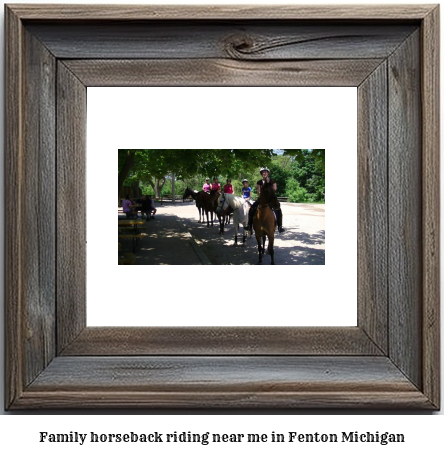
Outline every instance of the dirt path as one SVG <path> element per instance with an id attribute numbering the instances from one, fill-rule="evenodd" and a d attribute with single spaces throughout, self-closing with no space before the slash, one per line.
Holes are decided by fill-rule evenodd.
<path id="1" fill-rule="evenodd" d="M 286 231 L 280 235 L 276 230 L 275 245 L 275 264 L 280 265 L 290 265 L 305 264 L 320 265 L 325 264 L 325 204 L 303 204 L 281 203 Z M 217 220 L 213 227 L 207 228 L 206 224 L 198 224 L 198 212 L 193 201 L 174 205 L 168 204 L 158 207 L 157 218 L 166 215 L 176 215 L 179 221 L 193 237 L 212 264 L 221 265 L 230 265 L 257 264 L 258 258 L 257 243 L 255 237 L 248 237 L 246 244 L 235 246 L 234 241 L 234 228 L 232 224 L 225 227 L 225 232 L 222 237 L 219 233 L 219 228 Z M 266 254 L 263 264 L 270 264 L 270 256 Z"/>

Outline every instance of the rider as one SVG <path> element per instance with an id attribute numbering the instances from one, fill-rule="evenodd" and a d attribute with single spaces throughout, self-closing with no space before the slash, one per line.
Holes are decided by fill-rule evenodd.
<path id="1" fill-rule="evenodd" d="M 254 215 L 259 204 L 259 198 L 262 186 L 267 183 L 271 183 L 275 192 L 277 189 L 277 184 L 274 179 L 270 179 L 269 175 L 270 171 L 267 167 L 262 167 L 260 172 L 262 179 L 257 182 L 256 187 L 258 198 L 252 206 L 249 212 L 249 223 L 248 221 L 250 236 L 252 233 L 253 221 Z M 282 212 L 280 208 L 274 211 L 276 215 L 279 234 L 286 230 L 282 226 Z"/>
<path id="2" fill-rule="evenodd" d="M 251 187 L 249 187 L 247 179 L 243 179 L 242 184 L 243 182 L 243 188 L 241 189 L 244 200 L 248 202 L 251 206 L 251 191 L 252 191 Z"/>
<path id="3" fill-rule="evenodd" d="M 213 182 L 211 186 L 211 190 L 214 190 L 220 193 L 221 186 L 219 182 L 217 177 L 214 177 Z"/>
<path id="4" fill-rule="evenodd" d="M 234 194 L 234 192 L 233 187 L 231 183 L 231 179 L 227 179 L 223 189 L 224 193 Z"/>
<path id="5" fill-rule="evenodd" d="M 208 192 L 210 192 L 211 189 L 210 180 L 209 178 L 206 178 L 206 181 L 204 185 L 203 186 L 203 191 Z"/>

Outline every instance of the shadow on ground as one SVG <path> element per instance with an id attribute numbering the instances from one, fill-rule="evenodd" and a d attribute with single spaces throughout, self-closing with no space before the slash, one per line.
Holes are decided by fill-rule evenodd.
<path id="1" fill-rule="evenodd" d="M 242 244 L 243 227 L 240 227 L 238 237 L 239 244 L 234 246 L 234 228 L 232 223 L 226 226 L 224 235 L 219 235 L 219 223 L 216 218 L 212 227 L 207 228 L 206 223 L 199 223 L 197 211 L 193 203 L 183 203 L 177 206 L 171 205 L 160 206 L 156 219 L 144 223 L 144 230 L 146 236 L 141 241 L 136 253 L 136 265 L 254 265 L 258 264 L 258 248 L 255 236 L 247 238 L 246 245 Z M 301 229 L 300 220 L 295 218 L 289 220 L 286 233 L 275 232 L 275 265 L 325 265 L 325 230 L 306 232 Z M 123 253 L 132 250 L 131 241 L 121 241 Z M 270 254 L 265 254 L 262 265 L 269 265 L 271 261 Z M 318 212 L 323 214 L 323 210 L 319 208 Z M 312 212 L 318 208 L 309 208 Z"/>
<path id="2" fill-rule="evenodd" d="M 207 228 L 206 224 L 200 224 L 187 218 L 179 218 L 179 220 L 191 234 L 212 264 L 221 265 L 253 265 L 258 264 L 258 249 L 256 236 L 247 237 L 246 245 L 242 244 L 242 238 L 243 228 L 241 227 L 238 234 L 238 245 L 234 245 L 234 228 L 232 224 L 225 227 L 224 235 L 220 235 L 218 221 L 213 227 Z M 325 252 L 323 248 L 312 246 L 322 246 L 325 242 L 325 230 L 314 234 L 299 232 L 294 229 L 289 229 L 284 233 L 275 232 L 275 264 L 280 265 L 325 265 Z M 268 252 L 263 259 L 264 266 L 272 261 Z M 269 244 L 266 240 L 266 250 Z"/>

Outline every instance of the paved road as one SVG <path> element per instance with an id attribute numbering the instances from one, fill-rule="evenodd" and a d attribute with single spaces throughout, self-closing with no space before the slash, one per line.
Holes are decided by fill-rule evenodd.
<path id="1" fill-rule="evenodd" d="M 234 246 L 234 229 L 232 224 L 226 226 L 224 237 L 220 235 L 217 221 L 213 227 L 207 228 L 206 224 L 198 223 L 198 212 L 193 201 L 174 205 L 168 203 L 158 207 L 156 219 L 145 223 L 147 236 L 141 241 L 139 250 L 136 254 L 136 264 L 167 264 L 188 265 L 205 264 L 232 265 L 257 264 L 258 260 L 257 245 L 255 237 L 248 238 L 246 245 Z M 320 265 L 325 264 L 325 204 L 303 204 L 281 203 L 282 207 L 286 232 L 281 234 L 276 232 L 275 243 L 275 263 L 281 265 L 315 264 Z M 270 264 L 270 257 L 266 255 L 262 264 Z M 125 244 L 123 248 L 128 249 L 129 245 Z"/>

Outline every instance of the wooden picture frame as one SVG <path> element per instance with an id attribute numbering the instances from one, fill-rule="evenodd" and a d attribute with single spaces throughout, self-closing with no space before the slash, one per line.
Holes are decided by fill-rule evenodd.
<path id="1" fill-rule="evenodd" d="M 77 408 L 407 408 L 437 410 L 440 406 L 439 301 L 439 7 L 435 5 L 372 6 L 290 6 L 268 7 L 234 6 L 112 6 L 7 4 L 6 9 L 6 215 L 6 409 Z M 358 86 L 358 327 L 302 328 L 290 325 L 284 328 L 231 327 L 211 328 L 86 328 L 85 189 L 86 87 L 119 85 L 273 85 L 292 86 L 325 85 Z"/>

